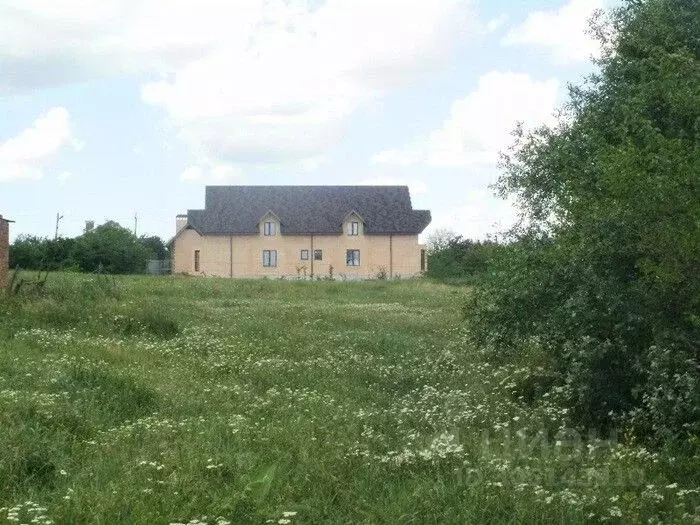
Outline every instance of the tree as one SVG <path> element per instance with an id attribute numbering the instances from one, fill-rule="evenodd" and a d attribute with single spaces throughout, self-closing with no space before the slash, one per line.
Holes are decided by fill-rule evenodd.
<path id="1" fill-rule="evenodd" d="M 147 261 L 150 255 L 149 249 L 129 230 L 114 222 L 110 221 L 77 238 L 74 258 L 82 271 L 93 272 L 102 269 L 109 273 L 117 274 L 140 273 L 145 271 Z"/>
<path id="2" fill-rule="evenodd" d="M 160 237 L 156 236 L 142 236 L 139 241 L 149 250 L 150 254 L 150 258 L 159 260 L 163 260 L 169 258 L 168 250 L 164 242 Z"/>
<path id="3" fill-rule="evenodd" d="M 74 265 L 73 254 L 76 240 L 68 238 L 49 239 L 32 236 L 19 236 L 10 247 L 10 267 L 28 270 L 43 270 L 52 271 L 70 268 Z"/>
<path id="4" fill-rule="evenodd" d="M 430 255 L 427 275 L 436 279 L 447 280 L 455 279 L 460 280 L 472 278 L 486 273 L 490 263 L 501 246 L 492 241 L 474 241 L 458 236 L 454 236 L 448 239 L 441 238 L 433 244 Z"/>
<path id="5" fill-rule="evenodd" d="M 624 423 L 641 436 L 660 438 L 681 437 L 700 432 L 700 20 L 697 0 L 627 0 L 623 6 L 598 19 L 593 28 L 606 49 L 596 72 L 585 85 L 570 88 L 569 103 L 556 126 L 531 133 L 516 132 L 517 141 L 503 159 L 504 174 L 497 187 L 503 196 L 516 196 L 528 220 L 512 234 L 520 241 L 515 250 L 508 250 L 474 298 L 472 328 L 477 343 L 529 353 L 534 340 L 547 369 L 546 382 L 538 389 L 568 407 L 578 424 L 606 429 Z"/>
<path id="6" fill-rule="evenodd" d="M 31 270 L 38 270 L 43 269 L 47 254 L 46 245 L 46 240 L 38 237 L 20 235 L 10 247 L 10 267 Z"/>

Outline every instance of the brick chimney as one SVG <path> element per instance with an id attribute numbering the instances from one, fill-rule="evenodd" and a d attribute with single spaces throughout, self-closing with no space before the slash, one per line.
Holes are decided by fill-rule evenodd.
<path id="1" fill-rule="evenodd" d="M 188 217 L 189 216 L 181 214 L 176 216 L 176 235 L 187 225 Z"/>
<path id="2" fill-rule="evenodd" d="M 0 289 L 4 289 L 5 285 L 7 284 L 9 271 L 9 225 L 10 221 L 5 219 L 0 214 Z"/>

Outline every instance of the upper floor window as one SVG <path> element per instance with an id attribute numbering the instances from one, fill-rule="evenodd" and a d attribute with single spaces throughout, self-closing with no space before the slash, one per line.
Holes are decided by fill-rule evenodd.
<path id="1" fill-rule="evenodd" d="M 263 250 L 263 267 L 277 267 L 277 250 Z"/>
<path id="2" fill-rule="evenodd" d="M 347 266 L 360 266 L 360 250 L 347 250 L 346 255 L 346 262 Z"/>
<path id="3" fill-rule="evenodd" d="M 275 236 L 277 228 L 276 227 L 276 223 L 272 222 L 265 222 L 264 225 L 264 235 L 267 236 Z"/>
<path id="4" fill-rule="evenodd" d="M 321 250 L 314 250 L 314 260 L 317 261 L 322 261 L 323 259 L 323 251 Z"/>
<path id="5" fill-rule="evenodd" d="M 358 236 L 359 234 L 359 222 L 351 222 L 349 223 L 348 224 L 348 235 L 351 236 Z"/>
<path id="6" fill-rule="evenodd" d="M 308 261 L 310 259 L 310 255 L 309 250 L 301 250 L 300 259 L 304 261 Z"/>

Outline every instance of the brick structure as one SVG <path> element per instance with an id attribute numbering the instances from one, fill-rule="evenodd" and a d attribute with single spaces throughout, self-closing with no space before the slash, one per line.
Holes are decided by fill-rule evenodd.
<path id="1" fill-rule="evenodd" d="M 9 223 L 12 222 L 4 218 L 0 214 L 0 289 L 4 287 L 7 282 L 9 270 Z"/>

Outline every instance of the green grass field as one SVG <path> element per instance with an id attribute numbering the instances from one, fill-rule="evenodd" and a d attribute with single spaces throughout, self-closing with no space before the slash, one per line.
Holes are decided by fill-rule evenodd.
<path id="1" fill-rule="evenodd" d="M 640 446 L 580 437 L 567 429 L 567 414 L 546 402 L 528 406 L 527 378 L 539 372 L 529 361 L 500 363 L 468 344 L 461 311 L 468 288 L 449 287 L 424 281 L 371 283 L 239 281 L 211 279 L 124 277 L 113 282 L 101 277 L 53 274 L 43 290 L 0 299 L 0 523 L 198 523 L 217 524 L 390 523 L 700 523 L 700 459 L 679 458 L 669 451 L 650 451 Z"/>

